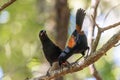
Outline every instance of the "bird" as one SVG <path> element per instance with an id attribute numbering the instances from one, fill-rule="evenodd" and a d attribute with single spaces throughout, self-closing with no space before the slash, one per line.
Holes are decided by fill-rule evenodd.
<path id="1" fill-rule="evenodd" d="M 74 54 L 78 54 L 78 53 L 82 54 L 82 57 L 78 58 L 75 62 L 76 62 L 84 56 L 85 56 L 85 53 L 87 49 L 89 53 L 89 49 L 86 35 L 85 35 L 84 31 L 80 30 L 82 29 L 82 25 L 86 14 L 84 9 L 81 9 L 81 8 L 77 10 L 76 17 L 76 28 L 73 32 L 68 40 L 68 42 L 65 48 L 60 55 L 58 59 L 59 59 L 59 66 L 65 65 L 64 64 L 68 58 L 72 56 Z"/>
<path id="2" fill-rule="evenodd" d="M 46 31 L 47 30 L 41 30 L 39 33 L 39 37 L 42 44 L 42 46 L 45 57 L 49 63 L 51 67 L 53 63 L 59 60 L 58 59 L 58 58 L 62 51 L 61 47 L 60 49 L 56 44 L 54 44 L 52 40 L 51 41 L 46 32 Z"/>

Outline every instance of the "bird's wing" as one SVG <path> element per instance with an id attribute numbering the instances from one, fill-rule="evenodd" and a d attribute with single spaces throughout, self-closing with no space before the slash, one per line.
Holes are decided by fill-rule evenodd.
<path id="1" fill-rule="evenodd" d="M 70 48 L 72 48 L 76 45 L 75 36 L 71 35 L 70 39 L 69 37 L 68 46 Z"/>

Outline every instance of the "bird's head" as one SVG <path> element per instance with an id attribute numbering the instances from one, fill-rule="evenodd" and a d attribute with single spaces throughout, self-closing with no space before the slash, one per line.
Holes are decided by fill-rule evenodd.
<path id="1" fill-rule="evenodd" d="M 48 36 L 47 35 L 45 30 L 41 30 L 39 33 L 39 34 L 40 39 L 44 39 Z"/>
<path id="2" fill-rule="evenodd" d="M 39 36 L 42 36 L 46 35 L 46 31 L 45 30 L 41 30 L 39 34 Z"/>

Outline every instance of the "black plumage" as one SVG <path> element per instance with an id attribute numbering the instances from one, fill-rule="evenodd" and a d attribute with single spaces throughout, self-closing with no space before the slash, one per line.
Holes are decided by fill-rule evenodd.
<path id="1" fill-rule="evenodd" d="M 47 35 L 45 30 L 41 30 L 39 34 L 39 37 L 41 41 L 43 49 L 44 54 L 47 60 L 50 64 L 52 67 L 53 62 L 59 61 L 58 60 L 58 58 L 60 54 L 62 51 L 59 47 L 52 42 Z"/>
<path id="2" fill-rule="evenodd" d="M 60 54 L 59 59 L 59 65 L 61 66 L 68 58 L 74 54 L 78 53 L 82 54 L 83 57 L 85 55 L 85 51 L 88 49 L 89 49 L 87 41 L 87 38 L 84 32 L 85 31 L 81 31 L 82 27 L 82 26 L 86 12 L 85 14 L 85 10 L 84 10 L 80 8 L 80 9 L 77 10 L 76 17 L 76 28 L 73 32 L 68 41 L 68 43 L 66 47 L 62 53 Z"/>

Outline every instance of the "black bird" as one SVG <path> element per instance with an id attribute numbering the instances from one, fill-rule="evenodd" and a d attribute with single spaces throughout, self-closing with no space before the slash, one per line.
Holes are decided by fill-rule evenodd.
<path id="1" fill-rule="evenodd" d="M 78 53 L 82 54 L 82 58 L 85 54 L 85 50 L 86 52 L 87 48 L 89 52 L 89 49 L 86 35 L 85 35 L 84 31 L 81 31 L 82 27 L 82 26 L 86 12 L 85 14 L 85 10 L 84 10 L 80 8 L 80 9 L 77 10 L 76 17 L 76 28 L 73 32 L 68 41 L 68 43 L 65 49 L 64 48 L 64 52 L 63 50 L 59 57 L 59 64 L 60 66 L 64 64 L 69 57 L 76 53 Z M 75 61 L 76 63 L 81 57 Z"/>
<path id="2" fill-rule="evenodd" d="M 41 41 L 43 49 L 44 54 L 47 60 L 50 64 L 52 66 L 53 63 L 59 60 L 58 59 L 58 58 L 62 51 L 62 50 L 51 41 L 47 35 L 46 31 L 45 30 L 41 30 L 39 34 L 39 37 Z"/>

